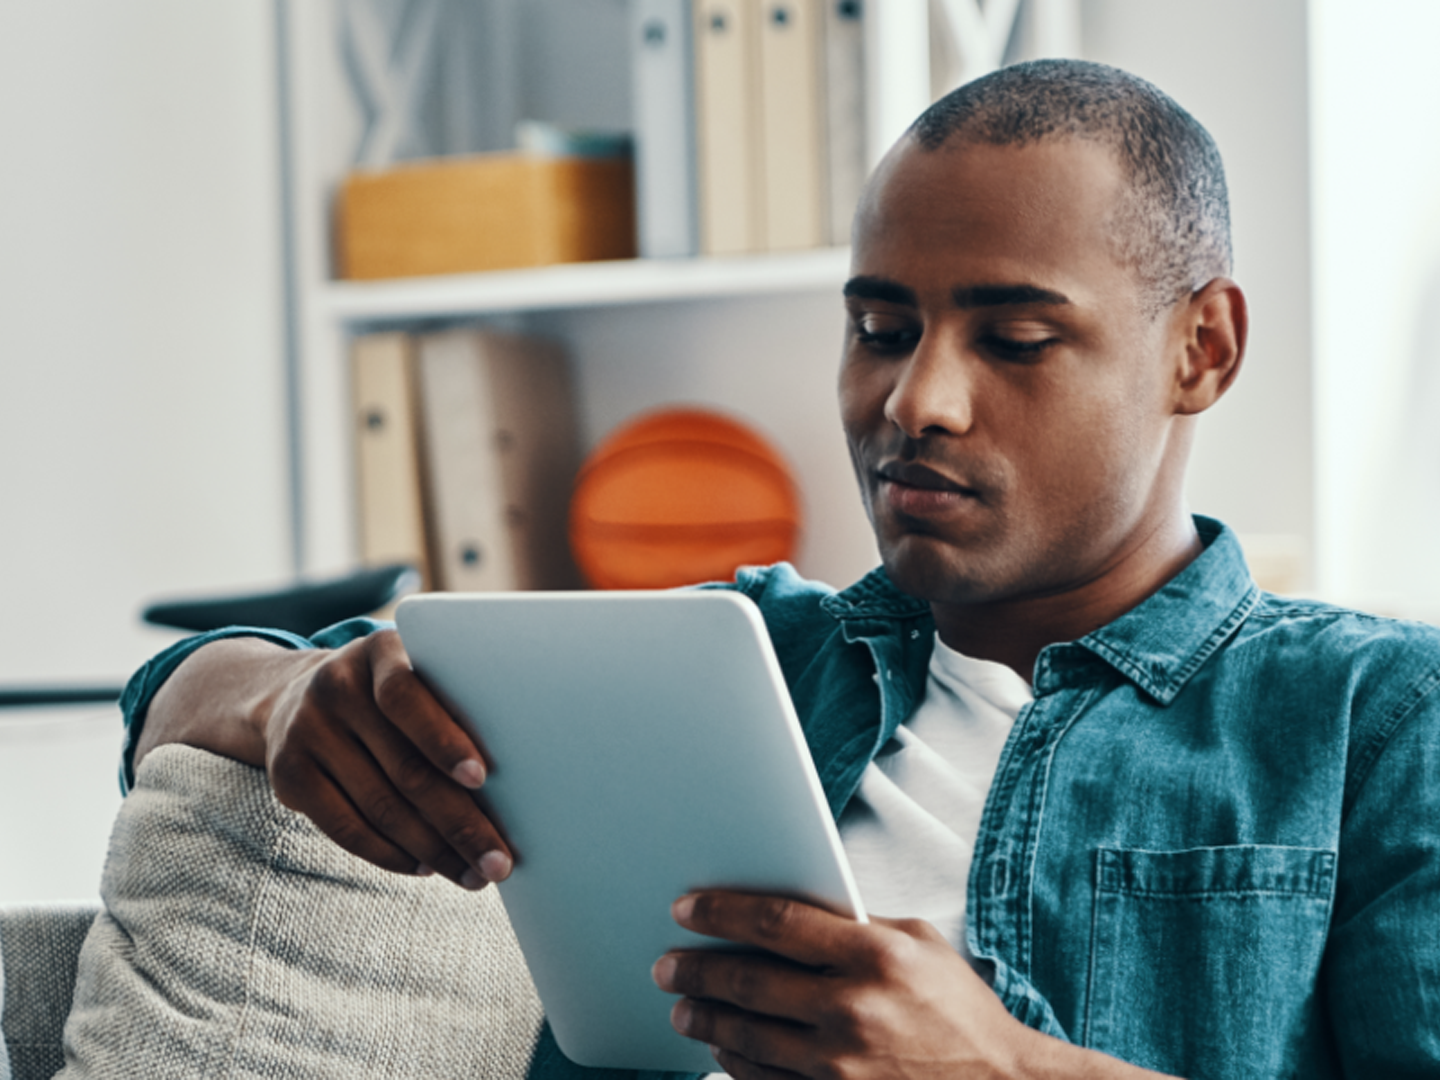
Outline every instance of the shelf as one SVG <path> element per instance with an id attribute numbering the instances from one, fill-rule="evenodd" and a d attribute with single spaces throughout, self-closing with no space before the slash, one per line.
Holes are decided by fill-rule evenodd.
<path id="1" fill-rule="evenodd" d="M 330 318 L 339 324 L 354 325 L 429 319 L 447 319 L 510 312 L 564 309 L 774 293 L 834 290 L 837 295 L 848 273 L 849 248 L 829 248 L 795 253 L 685 259 L 649 259 L 557 265 L 530 269 L 370 282 L 332 282 L 321 288 L 317 299 Z"/>

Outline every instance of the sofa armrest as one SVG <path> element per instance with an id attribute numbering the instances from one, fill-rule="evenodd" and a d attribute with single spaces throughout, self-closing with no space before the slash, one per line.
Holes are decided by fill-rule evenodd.
<path id="1" fill-rule="evenodd" d="M 61 903 L 0 905 L 0 986 L 3 990 L 3 1035 L 14 1080 L 50 1080 L 63 1066 L 62 1036 L 74 993 L 78 953 L 99 909 L 99 903 Z"/>
<path id="2" fill-rule="evenodd" d="M 73 1003 L 65 1029 L 66 1080 L 109 1080 L 120 1075 L 169 1080 L 214 1076 L 299 1080 L 427 1080 L 434 1077 L 525 1078 L 539 1043 L 543 1018 L 538 998 L 496 889 L 472 894 L 437 876 L 423 878 L 388 873 L 340 849 L 306 818 L 278 804 L 263 771 L 186 746 L 166 745 L 148 754 L 116 819 L 101 885 L 103 907 L 80 955 Z"/>

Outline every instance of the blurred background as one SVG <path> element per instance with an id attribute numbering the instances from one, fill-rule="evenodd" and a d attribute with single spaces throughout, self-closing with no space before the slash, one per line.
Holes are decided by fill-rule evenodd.
<path id="1" fill-rule="evenodd" d="M 805 573 L 845 585 L 875 561 L 832 404 L 845 256 L 826 236 L 813 249 L 588 267 L 578 278 L 521 272 L 395 283 L 336 280 L 334 196 L 348 168 L 443 152 L 506 149 L 520 119 L 609 134 L 635 131 L 634 11 L 626 0 L 275 0 L 129 0 L 0 5 L 0 352 L 0 569 L 4 575 L 0 683 L 118 682 L 177 635 L 140 625 L 138 607 L 155 596 L 241 590 L 349 568 L 361 557 L 348 359 L 352 336 L 375 328 L 418 333 L 460 321 L 559 339 L 569 354 L 578 447 L 585 453 L 634 414 L 660 405 L 704 404 L 745 420 L 789 462 L 804 513 L 795 559 Z M 926 101 L 995 62 L 1031 55 L 1075 55 L 1124 67 L 1160 85 L 1212 131 L 1225 157 L 1230 181 L 1238 277 L 1251 300 L 1252 342 L 1240 382 L 1204 425 L 1189 487 L 1193 509 L 1226 519 L 1287 589 L 1422 620 L 1440 614 L 1440 570 L 1430 550 L 1440 527 L 1440 292 L 1440 76 L 1429 56 L 1440 35 L 1440 6 L 1424 0 L 1020 0 L 866 0 L 849 8 L 864 21 L 864 158 L 872 163 Z M 94 706 L 0 711 L 0 901 L 93 896 L 116 806 L 117 711 Z M 404 45 L 425 8 L 441 28 L 430 51 Z M 384 125 L 411 109 L 399 134 Z"/>

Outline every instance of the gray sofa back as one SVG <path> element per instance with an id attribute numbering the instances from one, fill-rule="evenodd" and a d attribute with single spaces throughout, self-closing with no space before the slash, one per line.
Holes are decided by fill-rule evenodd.
<path id="1" fill-rule="evenodd" d="M 3 994 L 3 1012 L 0 1017 L 8 1060 L 8 1076 L 16 1080 L 49 1080 L 63 1067 L 62 1035 L 75 987 L 77 959 L 85 937 L 100 908 L 98 902 L 0 906 L 0 990 Z M 7 1076 L 5 1060 L 0 1058 L 0 1080 Z"/>

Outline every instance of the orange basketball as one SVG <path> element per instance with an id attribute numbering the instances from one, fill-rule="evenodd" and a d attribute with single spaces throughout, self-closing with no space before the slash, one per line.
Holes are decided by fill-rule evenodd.
<path id="1" fill-rule="evenodd" d="M 801 523 L 796 486 L 778 452 L 759 435 L 731 418 L 698 408 L 674 408 L 651 413 L 624 425 L 595 449 L 580 471 L 571 505 L 570 540 L 576 562 L 591 585 L 603 589 L 671 587 L 732 578 L 738 566 L 792 559 Z"/>

